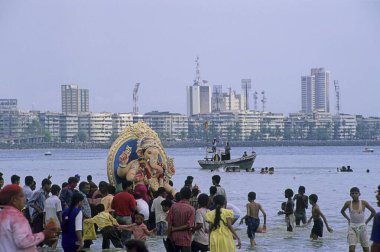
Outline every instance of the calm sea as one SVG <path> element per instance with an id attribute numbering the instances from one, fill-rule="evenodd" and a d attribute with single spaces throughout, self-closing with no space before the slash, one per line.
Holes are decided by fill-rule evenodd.
<path id="1" fill-rule="evenodd" d="M 261 203 L 267 214 L 268 232 L 264 234 L 258 234 L 256 240 L 258 245 L 253 251 L 347 251 L 348 247 L 346 242 L 347 224 L 344 218 L 339 214 L 345 200 L 349 200 L 349 189 L 355 185 L 361 189 L 361 198 L 366 200 L 377 210 L 374 191 L 380 183 L 380 147 L 375 147 L 375 153 L 363 153 L 363 147 L 346 147 L 259 147 L 254 149 L 258 155 L 254 165 L 256 173 L 237 172 L 233 173 L 213 172 L 201 170 L 196 161 L 204 156 L 205 150 L 200 148 L 176 149 L 167 149 L 168 156 L 174 157 L 177 172 L 173 180 L 176 188 L 181 188 L 187 176 L 191 174 L 203 192 L 208 193 L 208 189 L 211 185 L 211 176 L 217 173 L 222 177 L 221 184 L 226 190 L 229 201 L 238 207 L 244 215 L 247 199 L 247 193 L 254 190 L 257 194 L 257 201 Z M 0 171 L 4 174 L 5 182 L 9 183 L 12 174 L 19 174 L 23 180 L 26 175 L 33 175 L 39 184 L 47 175 L 51 173 L 53 183 L 61 184 L 70 176 L 80 174 L 83 180 L 89 174 L 93 175 L 94 181 L 107 180 L 106 169 L 107 150 L 99 149 L 73 150 L 69 149 L 54 149 L 51 156 L 44 156 L 45 150 L 0 150 Z M 307 194 L 316 193 L 319 197 L 319 204 L 334 232 L 329 234 L 325 228 L 323 239 L 315 242 L 309 240 L 311 226 L 296 228 L 294 233 L 287 233 L 284 221 L 284 216 L 277 216 L 281 204 L 285 199 L 283 195 L 286 188 L 291 188 L 296 192 L 300 185 L 305 185 Z M 243 243 L 242 251 L 248 250 L 249 240 L 246 234 L 246 226 L 234 224 Z M 149 238 L 148 244 L 150 251 L 163 251 L 162 238 Z M 269 166 L 275 167 L 275 175 L 259 174 L 258 168 Z M 232 147 L 232 157 L 238 157 L 245 151 L 251 152 L 253 149 Z M 343 165 L 350 165 L 355 172 L 349 173 L 338 173 L 336 168 Z M 93 247 L 93 251 L 100 251 L 101 242 L 97 242 Z M 372 227 L 372 222 L 368 227 L 369 233 Z M 307 213 L 310 217 L 310 208 Z M 357 251 L 361 250 L 358 246 Z"/>

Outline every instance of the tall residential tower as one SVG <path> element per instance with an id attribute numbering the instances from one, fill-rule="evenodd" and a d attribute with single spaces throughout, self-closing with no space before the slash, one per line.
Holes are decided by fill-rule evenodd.
<path id="1" fill-rule="evenodd" d="M 311 76 L 301 76 L 301 111 L 305 113 L 311 113 L 315 110 L 326 112 L 330 112 L 329 95 L 330 73 L 323 68 L 311 68 Z"/>
<path id="2" fill-rule="evenodd" d="M 80 89 L 78 85 L 61 85 L 61 97 L 62 109 L 62 113 L 67 114 L 77 114 L 89 112 L 89 90 L 87 89 Z"/>

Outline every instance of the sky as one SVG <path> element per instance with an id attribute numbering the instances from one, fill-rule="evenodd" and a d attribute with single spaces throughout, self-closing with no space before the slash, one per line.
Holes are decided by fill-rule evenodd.
<path id="1" fill-rule="evenodd" d="M 186 114 L 186 86 L 192 85 L 195 78 L 195 59 L 199 55 L 201 77 L 211 85 L 223 85 L 223 92 L 230 87 L 241 94 L 241 79 L 252 78 L 252 91 L 265 92 L 267 98 L 266 111 L 289 114 L 301 110 L 301 75 L 310 75 L 310 68 L 323 67 L 331 72 L 331 81 L 339 80 L 342 113 L 380 116 L 380 56 L 380 0 L 194 0 L 190 1 L 166 0 L 109 0 L 67 0 L 63 1 L 39 0 L 0 0 L 0 98 L 17 98 L 20 109 L 61 112 L 61 102 L 60 85 L 65 84 L 77 84 L 81 88 L 90 90 L 90 112 L 131 112 L 133 108 L 132 94 L 135 83 L 139 82 L 139 112 L 144 113 L 156 110 Z M 335 96 L 333 82 L 330 88 L 330 106 L 335 114 Z M 252 93 L 249 104 L 253 104 Z"/>

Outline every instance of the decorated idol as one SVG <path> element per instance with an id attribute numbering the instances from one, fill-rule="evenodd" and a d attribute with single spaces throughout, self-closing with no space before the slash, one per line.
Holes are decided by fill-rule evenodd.
<path id="1" fill-rule="evenodd" d="M 146 201 L 149 201 L 150 192 L 154 192 L 160 187 L 164 187 L 168 193 L 175 194 L 174 189 L 169 185 L 169 181 L 174 174 L 175 170 L 172 158 L 167 157 L 157 133 L 143 122 L 138 123 L 128 126 L 112 145 L 108 155 L 107 167 L 109 182 L 119 187 L 123 179 L 134 182 L 134 191 L 140 193 Z"/>

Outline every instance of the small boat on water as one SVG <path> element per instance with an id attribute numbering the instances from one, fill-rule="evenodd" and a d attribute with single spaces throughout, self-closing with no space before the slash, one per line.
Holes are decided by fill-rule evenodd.
<path id="1" fill-rule="evenodd" d="M 364 152 L 374 152 L 374 149 L 373 148 L 365 147 L 363 151 Z"/>
<path id="2" fill-rule="evenodd" d="M 233 167 L 234 169 L 235 167 L 235 171 L 242 170 L 249 170 L 251 169 L 256 157 L 256 153 L 252 152 L 251 154 L 243 157 L 227 160 L 216 160 L 215 161 L 213 157 L 208 158 L 206 156 L 204 160 L 198 160 L 199 165 L 204 169 L 211 170 L 215 170 L 220 168 L 229 170 L 234 171 Z"/>
<path id="3" fill-rule="evenodd" d="M 49 151 L 48 151 L 44 153 L 45 156 L 49 156 L 53 154 Z"/>

